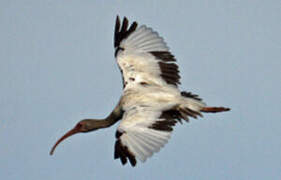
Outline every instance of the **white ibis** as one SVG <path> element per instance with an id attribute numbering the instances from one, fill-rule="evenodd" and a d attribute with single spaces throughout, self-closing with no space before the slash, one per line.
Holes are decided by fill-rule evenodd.
<path id="1" fill-rule="evenodd" d="M 117 127 L 114 159 L 120 159 L 122 164 L 126 164 L 128 160 L 132 166 L 136 165 L 137 159 L 143 162 L 165 145 L 170 137 L 174 125 L 183 119 L 188 122 L 189 117 L 195 118 L 202 116 L 201 112 L 210 113 L 229 111 L 229 108 L 221 107 L 207 107 L 205 103 L 196 95 L 189 92 L 179 90 L 180 78 L 179 72 L 175 57 L 170 53 L 168 48 L 162 37 L 150 28 L 144 25 L 139 26 L 135 21 L 130 26 L 125 16 L 121 25 L 119 17 L 117 15 L 115 27 L 114 42 L 116 60 L 122 74 L 123 80 L 123 93 L 117 105 L 109 116 L 104 119 L 85 119 L 80 121 L 76 126 L 57 141 L 49 153 L 52 155 L 57 145 L 66 138 L 76 133 L 93 131 L 102 128 L 106 128 L 121 120 L 120 125 Z"/>

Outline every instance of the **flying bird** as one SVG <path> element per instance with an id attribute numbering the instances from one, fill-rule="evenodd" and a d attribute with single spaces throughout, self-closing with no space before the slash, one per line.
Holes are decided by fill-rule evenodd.
<path id="1" fill-rule="evenodd" d="M 178 87 L 180 80 L 179 69 L 174 56 L 170 51 L 163 38 L 156 32 L 145 25 L 138 26 L 137 21 L 129 24 L 128 19 L 124 16 L 122 23 L 117 15 L 115 26 L 114 38 L 115 58 L 121 72 L 123 81 L 123 93 L 118 103 L 111 113 L 104 119 L 86 119 L 82 120 L 72 129 L 59 139 L 51 149 L 50 154 L 52 155 L 58 144 L 68 137 L 74 134 L 83 132 L 84 133 L 94 131 L 103 128 L 107 128 L 120 121 L 119 125 L 116 132 L 116 137 L 114 159 L 120 159 L 123 166 L 129 161 L 132 166 L 136 166 L 137 160 L 144 162 L 168 142 L 175 124 L 184 120 L 188 122 L 190 117 L 195 118 L 202 117 L 202 113 L 214 113 L 218 112 L 229 111 L 229 108 L 221 107 L 208 107 L 199 96 L 187 91 L 181 91 Z"/>

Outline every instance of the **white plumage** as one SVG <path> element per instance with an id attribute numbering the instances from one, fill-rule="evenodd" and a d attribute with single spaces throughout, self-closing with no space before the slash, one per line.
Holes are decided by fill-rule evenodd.
<path id="1" fill-rule="evenodd" d="M 167 143 L 171 133 L 171 129 L 167 130 L 162 130 L 158 128 L 153 128 L 154 124 L 159 123 L 159 127 L 163 121 L 164 127 L 166 121 L 170 122 L 172 125 L 166 125 L 170 127 L 175 123 L 174 119 L 168 119 L 161 117 L 164 111 L 177 110 L 181 113 L 173 118 L 183 118 L 187 119 L 187 115 L 191 115 L 195 117 L 200 114 L 200 110 L 206 105 L 201 100 L 191 97 L 183 97 L 177 86 L 178 82 L 170 83 L 161 76 L 163 73 L 159 63 L 163 63 L 167 66 L 166 71 L 167 77 L 171 76 L 171 80 L 179 80 L 177 65 L 172 61 L 175 61 L 174 56 L 169 53 L 169 49 L 163 39 L 158 33 L 143 25 L 133 31 L 120 41 L 119 45 L 115 47 L 116 49 L 116 59 L 123 76 L 124 86 L 123 96 L 121 102 L 124 113 L 122 120 L 118 128 L 118 132 L 122 134 L 119 138 L 122 146 L 126 147 L 130 154 L 143 162 L 155 152 L 157 152 Z M 128 20 L 124 19 L 122 27 L 125 26 Z M 119 19 L 117 19 L 117 29 L 118 27 Z M 169 65 L 171 69 L 169 72 Z"/>
<path id="2" fill-rule="evenodd" d="M 122 100 L 123 104 L 122 105 L 124 112 L 122 120 L 117 130 L 122 133 L 125 132 L 120 138 L 122 143 L 127 146 L 130 152 L 134 154 L 137 158 L 143 162 L 155 152 L 156 152 L 167 143 L 171 133 L 171 131 L 166 131 L 156 130 L 152 128 L 156 122 L 167 121 L 165 118 L 161 118 L 161 114 L 164 112 L 174 108 L 183 109 L 188 109 L 192 112 L 196 112 L 200 113 L 200 110 L 206 105 L 202 102 L 191 98 L 186 97 L 182 97 L 178 89 L 174 87 L 169 86 L 165 87 L 161 86 L 144 87 L 136 85 L 128 88 L 125 88 Z"/>
<path id="3" fill-rule="evenodd" d="M 149 28 L 144 25 L 142 25 L 126 39 L 123 39 L 125 40 L 121 42 L 120 47 L 121 47 L 129 51 L 131 50 L 131 51 L 135 53 L 138 52 L 147 52 L 145 53 L 152 51 L 168 51 L 169 49 L 163 39 L 163 38 L 158 35 L 158 33 Z"/>
<path id="4" fill-rule="evenodd" d="M 119 127 L 117 127 L 114 157 L 116 159 L 120 159 L 123 165 L 129 160 L 132 166 L 136 165 L 137 159 L 143 162 L 151 156 L 167 143 L 175 124 L 183 119 L 188 121 L 190 117 L 197 118 L 197 116 L 202 116 L 200 112 L 219 112 L 231 110 L 229 108 L 219 107 L 206 107 L 205 103 L 196 95 L 189 92 L 179 90 L 177 86 L 180 84 L 180 77 L 178 68 L 175 57 L 169 51 L 169 49 L 163 39 L 158 33 L 143 25 L 139 27 L 135 21 L 129 26 L 127 18 L 124 18 L 121 26 L 119 18 L 117 15 L 114 38 L 115 56 L 122 74 L 123 84 L 123 94 L 118 104 L 110 114 L 104 119 L 84 119 L 77 123 L 77 125 L 58 140 L 49 153 L 52 154 L 59 143 L 71 135 L 81 132 L 90 132 L 102 128 L 106 128 L 121 120 Z"/>
<path id="5" fill-rule="evenodd" d="M 128 38 L 123 40 L 120 44 L 120 48 L 124 49 L 123 51 L 119 51 L 117 55 L 117 62 L 119 66 L 123 73 L 124 81 L 128 83 L 126 85 L 130 86 L 130 88 L 132 84 L 137 84 L 141 82 L 148 82 L 151 84 L 159 85 L 163 86 L 168 84 L 160 77 L 161 72 L 158 63 L 160 60 L 148 52 L 167 52 L 169 49 L 163 39 L 159 36 L 157 32 L 155 32 L 150 28 L 149 28 L 144 25 L 142 25 L 129 35 Z M 132 81 L 133 78 L 136 81 Z"/>

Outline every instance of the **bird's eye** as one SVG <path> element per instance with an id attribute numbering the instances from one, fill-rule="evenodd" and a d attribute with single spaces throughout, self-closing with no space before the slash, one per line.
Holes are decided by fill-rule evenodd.
<path id="1" fill-rule="evenodd" d="M 79 129 L 83 126 L 82 123 L 78 123 L 76 126 L 77 129 Z"/>

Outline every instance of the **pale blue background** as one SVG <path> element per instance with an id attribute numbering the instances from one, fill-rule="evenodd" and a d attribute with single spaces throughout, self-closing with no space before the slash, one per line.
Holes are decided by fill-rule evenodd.
<path id="1" fill-rule="evenodd" d="M 137 179 L 190 179 L 194 180 L 209 179 L 223 180 L 228 179 L 238 180 L 259 179 L 281 179 L 281 12 L 281 1 L 243 0 L 180 0 L 176 1 L 152 0 L 131 1 L 65 0 L 0 0 L 0 178 L 4 180 L 38 180 Z M 113 56 L 113 31 L 115 19 L 117 14 L 147 25 L 158 31 L 165 39 L 179 63 L 182 77 L 181 89 L 197 93 L 210 105 L 224 105 L 232 108 L 231 112 L 226 113 L 205 115 L 204 119 L 192 120 L 190 124 L 177 125 L 171 139 L 167 145 L 144 164 L 139 163 L 137 167 L 123 166 L 113 158 L 116 125 L 109 129 L 73 136 L 58 147 L 53 157 L 48 155 L 49 150 L 58 138 L 83 118 L 101 118 L 106 116 L 116 104 L 122 91 L 120 74 Z"/>

